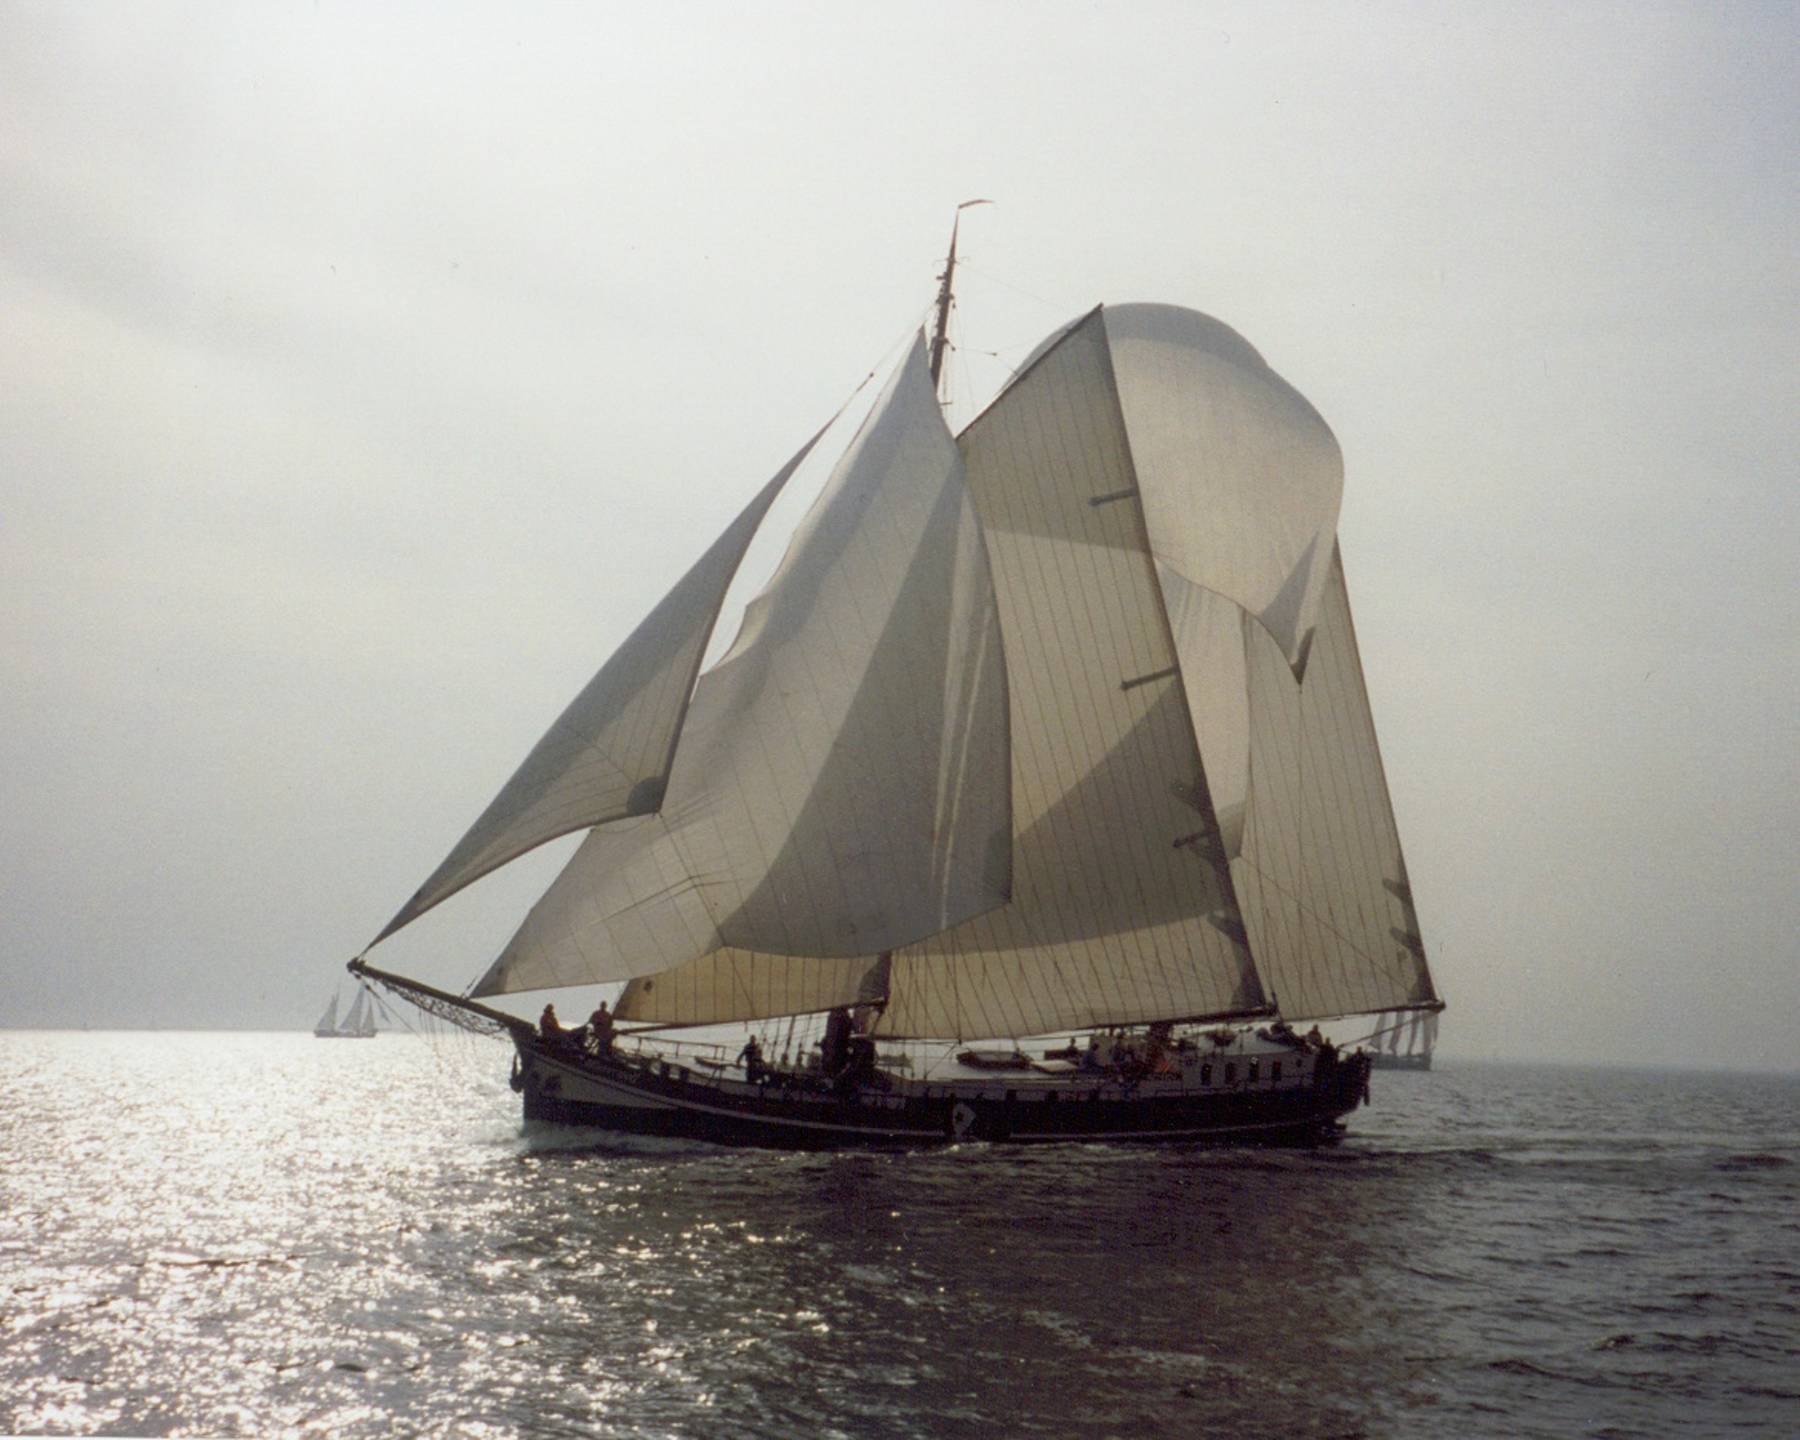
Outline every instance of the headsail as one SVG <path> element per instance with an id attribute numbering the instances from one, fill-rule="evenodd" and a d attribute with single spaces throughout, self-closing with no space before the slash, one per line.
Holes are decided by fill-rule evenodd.
<path id="1" fill-rule="evenodd" d="M 820 431 L 774 476 L 573 700 L 453 851 L 376 938 L 375 944 L 471 882 L 550 839 L 626 816 L 653 813 L 661 803 L 687 703 L 728 587 L 768 507 L 822 435 Z"/>
<path id="2" fill-rule="evenodd" d="M 596 828 L 473 993 L 480 995 L 618 979 L 661 971 L 722 949 L 815 957 L 865 957 L 949 927 L 1005 900 L 1011 883 L 1006 682 L 992 582 L 957 450 L 942 423 L 920 340 L 892 379 L 725 657 L 697 686 L 660 813 Z"/>

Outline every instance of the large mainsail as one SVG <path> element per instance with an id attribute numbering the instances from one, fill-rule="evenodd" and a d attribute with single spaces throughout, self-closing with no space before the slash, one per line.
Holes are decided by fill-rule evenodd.
<path id="1" fill-rule="evenodd" d="M 762 489 L 574 699 L 447 858 L 381 932 L 376 943 L 476 879 L 549 840 L 611 820 L 654 812 L 661 802 L 693 684 L 729 586 L 763 516 L 820 436 L 816 434 Z"/>
<path id="2" fill-rule="evenodd" d="M 1015 882 L 1011 903 L 894 953 L 882 1034 L 968 1037 L 1034 1034 L 1060 1028 L 1167 1017 L 1245 1014 L 1266 1007 L 1231 886 L 1147 535 L 1101 310 L 1046 345 L 1012 387 L 958 439 L 995 572 L 1011 692 Z M 770 958 L 721 955 L 632 986 L 620 1004 L 629 1018 L 673 1022 L 757 1017 L 770 1000 L 812 1010 L 855 1001 L 868 989 L 862 974 Z"/>
<path id="3" fill-rule="evenodd" d="M 890 1000 L 879 1029 L 897 1035 L 1008 1036 L 1093 1024 L 1252 1012 L 1266 1005 L 1215 837 L 1216 826 L 1138 501 L 1139 484 L 1115 387 L 1103 312 L 1096 311 L 1047 350 L 959 439 L 994 564 L 1012 690 L 1016 883 L 1012 904 L 895 955 Z"/>
<path id="4" fill-rule="evenodd" d="M 717 951 L 815 957 L 868 957 L 954 925 L 1007 899 L 1011 876 L 1006 679 L 993 588 L 959 453 L 941 420 L 920 341 L 890 382 L 725 658 L 697 684 L 660 811 L 596 828 L 473 992 L 482 995 L 627 978 L 662 971 Z"/>

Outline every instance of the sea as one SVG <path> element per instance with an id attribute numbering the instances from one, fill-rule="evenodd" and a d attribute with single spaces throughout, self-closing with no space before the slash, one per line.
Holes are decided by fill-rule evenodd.
<path id="1" fill-rule="evenodd" d="M 499 1042 L 402 1034 L 327 1042 L 296 1034 L 2 1032 L 0 1044 L 0 1431 L 26 1435 L 796 1437 L 1729 1436 L 1800 1435 L 1800 1077 L 1441 1062 L 1434 1073 L 1380 1073 L 1342 1144 L 1310 1152 L 1096 1144 L 1038 1149 L 979 1143 L 913 1153 L 796 1155 L 524 1129 Z"/>

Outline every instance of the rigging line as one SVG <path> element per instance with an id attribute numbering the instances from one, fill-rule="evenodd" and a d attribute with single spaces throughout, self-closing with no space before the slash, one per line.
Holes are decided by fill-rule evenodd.
<path id="1" fill-rule="evenodd" d="M 971 261 L 966 257 L 959 257 L 959 265 L 972 270 L 985 279 L 1061 314 L 1076 312 L 1082 308 L 1080 302 L 1072 303 L 1052 299 L 1022 287 Z"/>

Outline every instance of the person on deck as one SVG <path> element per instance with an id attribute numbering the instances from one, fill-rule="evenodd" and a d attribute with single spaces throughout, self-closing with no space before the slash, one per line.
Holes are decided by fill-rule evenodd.
<path id="1" fill-rule="evenodd" d="M 1160 1021 L 1151 1025 L 1147 1033 L 1143 1061 L 1146 1070 L 1151 1073 L 1166 1075 L 1177 1073 L 1177 1068 L 1169 1056 L 1174 1022 Z"/>
<path id="2" fill-rule="evenodd" d="M 614 1018 L 605 999 L 601 1001 L 588 1020 L 586 1030 L 586 1048 L 591 1055 L 608 1056 L 612 1051 L 614 1036 Z"/>
<path id="3" fill-rule="evenodd" d="M 824 1075 L 828 1078 L 835 1078 L 843 1068 L 848 1057 L 848 1043 L 852 1030 L 850 1015 L 847 1009 L 840 1007 L 829 1012 L 821 1046 L 821 1064 Z"/>
<path id="4" fill-rule="evenodd" d="M 753 1033 L 747 1039 L 737 1058 L 743 1065 L 747 1082 L 754 1084 L 760 1083 L 765 1073 L 760 1046 L 756 1037 Z"/>
<path id="5" fill-rule="evenodd" d="M 867 1036 L 853 1035 L 846 1038 L 844 1063 L 833 1079 L 833 1089 L 841 1096 L 847 1097 L 855 1093 L 859 1087 L 876 1082 L 877 1058 L 875 1042 Z"/>
<path id="6" fill-rule="evenodd" d="M 540 1037 L 545 1048 L 552 1051 L 567 1048 L 569 1041 L 569 1034 L 560 1024 L 552 1004 L 547 1003 L 540 1017 L 539 1026 Z"/>

